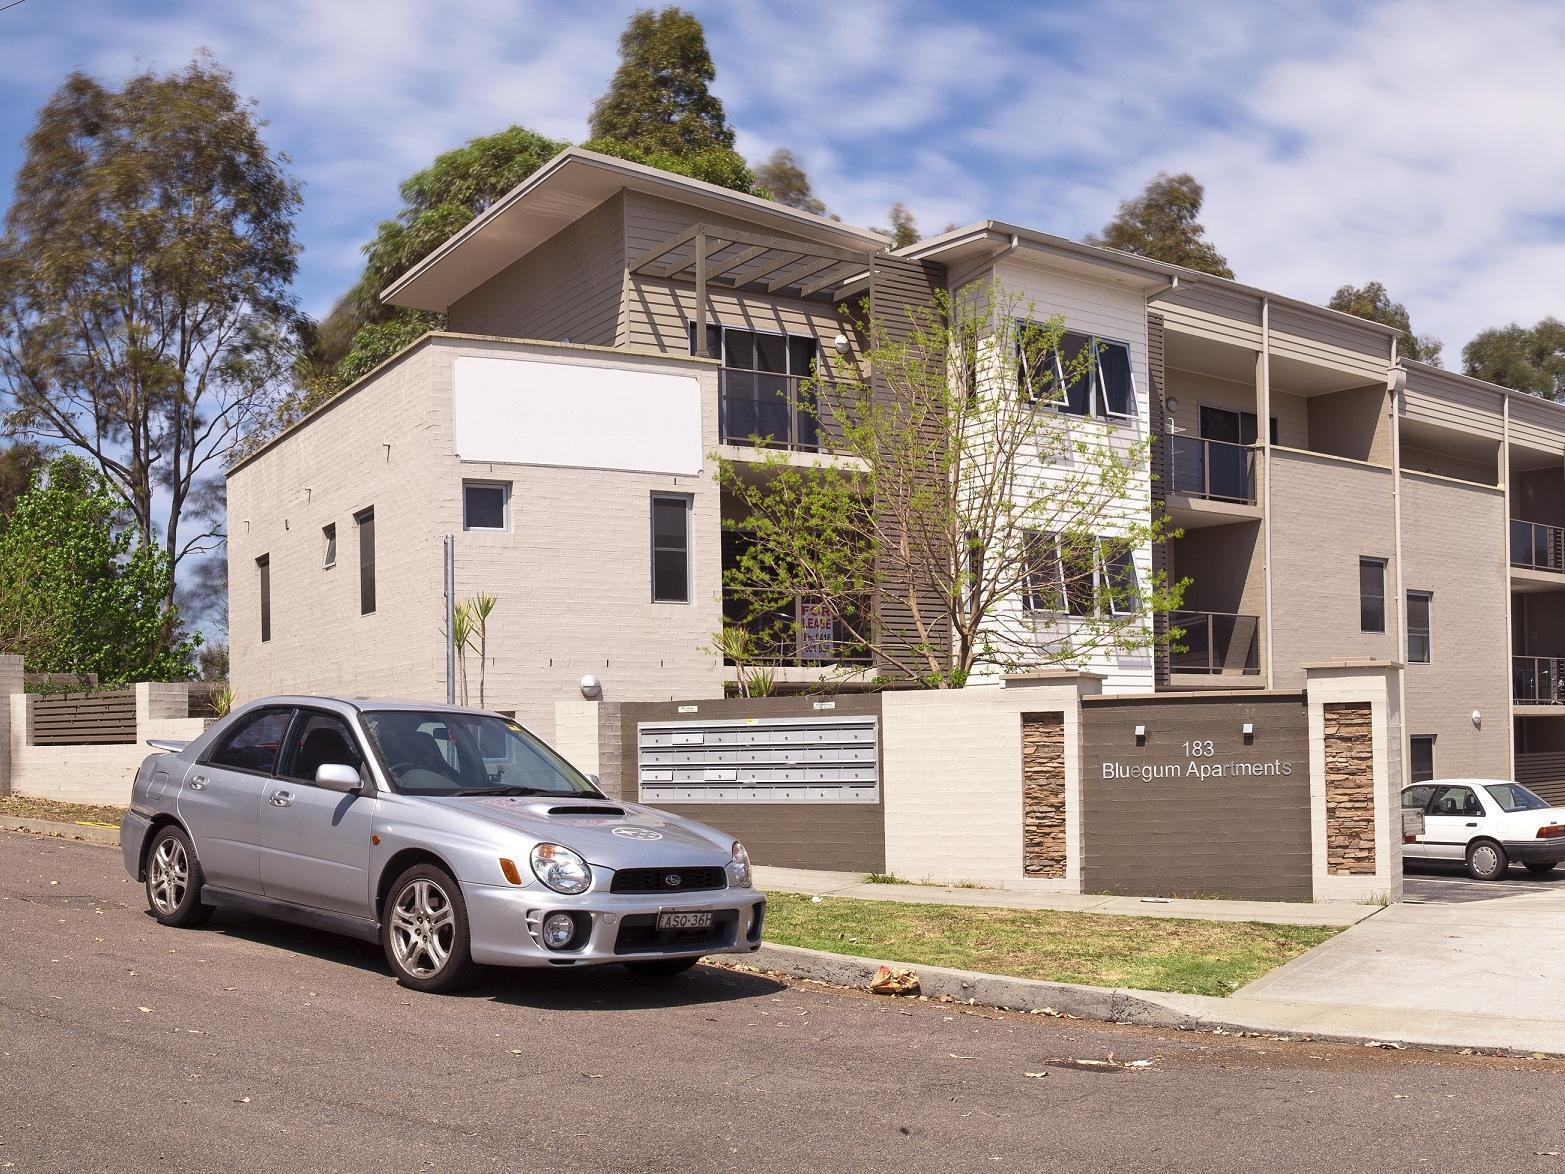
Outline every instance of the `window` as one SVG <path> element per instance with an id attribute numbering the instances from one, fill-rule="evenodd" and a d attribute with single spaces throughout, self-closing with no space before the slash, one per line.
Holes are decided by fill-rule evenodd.
<path id="1" fill-rule="evenodd" d="M 1043 353 L 1029 368 L 1023 352 L 1025 339 L 1038 328 L 1032 323 L 1017 322 L 1018 382 L 1022 394 L 1032 402 L 1053 404 L 1059 411 L 1073 415 L 1125 418 L 1135 414 L 1134 384 L 1129 349 L 1125 344 L 1074 332 L 1064 332 L 1057 347 Z M 1067 384 L 1067 372 L 1081 372 Z"/>
<path id="2" fill-rule="evenodd" d="M 271 596 L 269 554 L 256 558 L 259 582 L 260 620 L 260 640 L 264 643 L 271 639 Z"/>
<path id="3" fill-rule="evenodd" d="M 1508 813 L 1529 810 L 1542 810 L 1551 807 L 1548 802 L 1521 785 L 1507 782 L 1485 783 L 1485 790 L 1489 798 L 1496 802 L 1501 810 Z"/>
<path id="4" fill-rule="evenodd" d="M 1435 777 L 1434 759 L 1435 747 L 1435 735 L 1413 735 L 1410 740 L 1411 745 L 1410 779 L 1415 782 L 1424 782 Z M 1424 791 L 1424 795 L 1418 806 L 1422 806 L 1428 799 L 1430 792 L 1422 788 L 1416 788 Z M 1409 806 L 1406 797 L 1409 792 L 1404 795 L 1404 806 Z"/>
<path id="5" fill-rule="evenodd" d="M 284 777 L 313 784 L 318 768 L 323 765 L 346 765 L 363 772 L 363 757 L 358 751 L 355 738 L 345 722 L 336 715 L 311 711 L 301 711 L 301 719 L 295 726 L 285 758 L 285 765 L 279 773 Z"/>
<path id="6" fill-rule="evenodd" d="M 1407 661 L 1411 664 L 1431 664 L 1432 645 L 1431 631 L 1432 593 L 1411 590 L 1407 595 Z"/>
<path id="7" fill-rule="evenodd" d="M 1424 810 L 1435 788 L 1431 785 L 1423 785 L 1407 787 L 1402 794 L 1402 808 L 1409 810 Z M 1415 743 L 1420 739 L 1414 738 Z"/>
<path id="8" fill-rule="evenodd" d="M 292 709 L 276 708 L 262 710 L 240 721 L 216 746 L 207 757 L 208 764 L 236 770 L 267 774 L 272 772 L 292 714 Z"/>
<path id="9" fill-rule="evenodd" d="M 1091 539 L 1065 539 L 1060 540 L 1060 564 L 1067 610 L 1070 615 L 1083 617 L 1095 614 L 1097 595 L 1097 560 L 1096 543 Z"/>
<path id="10" fill-rule="evenodd" d="M 1360 558 L 1359 563 L 1361 621 L 1361 631 L 1368 633 L 1384 633 L 1386 629 L 1385 586 L 1385 560 L 1373 558 Z"/>
<path id="11" fill-rule="evenodd" d="M 501 531 L 509 529 L 509 505 L 511 488 L 510 483 L 463 481 L 463 529 Z"/>
<path id="12" fill-rule="evenodd" d="M 323 569 L 328 569 L 335 566 L 337 557 L 336 550 L 336 527 L 335 522 L 324 526 L 322 531 L 324 548 Z"/>
<path id="13" fill-rule="evenodd" d="M 691 597 L 689 563 L 691 498 L 687 496 L 653 494 L 651 506 L 652 569 L 652 597 L 654 602 L 689 603 Z"/>
<path id="14" fill-rule="evenodd" d="M 373 614 L 376 608 L 375 553 L 375 517 L 373 507 L 354 515 L 358 533 L 360 597 L 361 614 Z"/>
<path id="15" fill-rule="evenodd" d="M 1452 816 L 1483 817 L 1485 812 L 1477 796 L 1471 787 L 1462 785 L 1440 787 L 1435 793 L 1429 814 L 1440 816 Z"/>
<path id="16" fill-rule="evenodd" d="M 1023 535 L 1025 566 L 1023 607 L 1029 611 L 1052 612 L 1059 610 L 1062 596 L 1062 575 L 1056 535 L 1037 531 L 1026 531 Z"/>
<path id="17" fill-rule="evenodd" d="M 720 413 L 720 430 L 723 440 L 745 442 L 760 436 L 780 445 L 809 450 L 819 446 L 818 419 L 810 407 L 808 391 L 799 384 L 816 373 L 818 343 L 814 337 L 767 333 L 708 324 L 705 356 L 720 360 L 724 366 Z M 694 322 L 688 328 L 692 355 L 696 352 Z"/>
<path id="18" fill-rule="evenodd" d="M 1103 582 L 1110 615 L 1122 616 L 1135 614 L 1138 606 L 1137 580 L 1132 550 L 1127 547 L 1109 540 L 1101 540 L 1100 547 Z"/>

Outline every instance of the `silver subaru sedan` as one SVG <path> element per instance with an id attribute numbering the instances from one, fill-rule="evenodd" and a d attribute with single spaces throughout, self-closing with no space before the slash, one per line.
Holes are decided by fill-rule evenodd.
<path id="1" fill-rule="evenodd" d="M 159 741 L 138 772 L 120 833 L 126 869 L 145 884 L 151 913 L 165 926 L 199 926 L 221 905 L 379 941 L 399 982 L 422 991 L 448 991 L 469 980 L 477 965 L 574 967 L 617 962 L 648 976 L 677 975 L 708 954 L 754 952 L 760 945 L 766 899 L 754 889 L 744 845 L 710 827 L 645 806 L 609 800 L 596 785 L 518 723 L 490 712 L 417 703 L 299 696 L 267 698 L 241 707 L 188 744 Z"/>

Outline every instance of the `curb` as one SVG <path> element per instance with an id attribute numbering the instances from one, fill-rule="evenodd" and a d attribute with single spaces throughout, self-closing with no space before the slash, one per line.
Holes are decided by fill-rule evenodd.
<path id="1" fill-rule="evenodd" d="M 1451 1053 L 1521 1056 L 1535 1058 L 1565 1058 L 1565 1051 L 1492 1043 L 1465 1043 L 1419 1037 L 1418 1033 L 1393 1030 L 1368 1034 L 1344 1029 L 1338 1025 L 1281 1022 L 1264 1011 L 1251 1017 L 1221 997 L 1066 984 L 839 954 L 786 945 L 764 944 L 754 953 L 737 962 L 714 958 L 718 965 L 768 972 L 863 991 L 880 966 L 916 972 L 922 995 L 1010 1011 L 1058 1014 L 1083 1020 L 1180 1030 L 1267 1036 L 1271 1038 Z M 1310 1010 L 1329 1013 L 1333 1008 L 1323 1006 Z"/>
<path id="2" fill-rule="evenodd" d="M 13 831 L 73 840 L 102 846 L 117 847 L 121 844 L 118 828 L 51 820 L 9 817 L 0 817 L 0 831 Z"/>

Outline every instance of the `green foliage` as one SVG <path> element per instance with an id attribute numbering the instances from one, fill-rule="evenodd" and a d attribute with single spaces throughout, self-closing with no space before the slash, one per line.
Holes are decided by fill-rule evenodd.
<path id="1" fill-rule="evenodd" d="M 362 377 L 428 332 L 442 327 L 441 316 L 426 312 L 408 310 L 386 321 L 368 324 L 358 332 L 352 348 L 338 366 L 337 373 L 344 386 Z"/>
<path id="2" fill-rule="evenodd" d="M 801 465 L 780 451 L 741 465 L 720 461 L 717 479 L 736 506 L 731 522 L 738 554 L 723 583 L 731 623 L 757 635 L 764 647 L 783 651 L 796 645 L 800 604 L 823 609 L 850 647 L 898 675 L 934 687 L 961 687 L 977 670 L 1006 671 L 1133 652 L 1157 644 L 1151 617 L 1178 607 L 1182 589 L 1158 573 L 1134 588 L 1102 572 L 1114 559 L 1171 535 L 1165 523 L 1121 504 L 1147 498 L 1147 442 L 1112 424 L 1070 417 L 1047 406 L 1063 389 L 1053 370 L 1065 330 L 1061 318 L 1035 322 L 1032 308 L 994 287 L 956 299 L 942 292 L 899 324 L 868 322 L 864 361 L 876 378 L 817 379 L 806 395 L 838 461 Z M 1065 387 L 1084 377 L 1094 356 L 1085 351 L 1062 360 Z"/>
<path id="3" fill-rule="evenodd" d="M 687 153 L 676 153 L 658 149 L 648 149 L 639 144 L 620 140 L 594 138 L 583 144 L 586 149 L 748 194 L 762 194 L 755 174 L 741 155 L 729 148 L 714 147 Z"/>
<path id="4" fill-rule="evenodd" d="M 1189 174 L 1172 175 L 1158 173 L 1139 196 L 1121 203 L 1116 216 L 1104 229 L 1101 235 L 1088 235 L 1087 244 L 1114 249 L 1232 279 L 1234 274 L 1225 259 L 1205 237 L 1205 231 L 1198 219 L 1204 199 L 1204 187 Z"/>
<path id="5" fill-rule="evenodd" d="M 1565 322 L 1547 316 L 1529 329 L 1516 323 L 1479 332 L 1463 349 L 1464 374 L 1551 400 L 1565 400 Z"/>
<path id="6" fill-rule="evenodd" d="M 808 177 L 789 149 L 779 147 L 755 172 L 757 184 L 777 202 L 820 216 L 826 215 L 826 205 L 813 195 Z"/>
<path id="7" fill-rule="evenodd" d="M 716 148 L 732 150 L 735 136 L 726 121 L 721 101 L 708 89 L 716 74 L 700 21 L 688 11 L 673 6 L 657 10 L 637 10 L 620 38 L 620 63 L 605 94 L 595 102 L 590 119 L 590 138 L 629 144 L 641 151 L 672 156 L 698 155 Z"/>
<path id="8" fill-rule="evenodd" d="M 890 228 L 879 228 L 872 230 L 890 238 L 894 249 L 900 249 L 916 243 L 922 238 L 914 217 L 903 203 L 895 203 L 889 212 Z"/>
<path id="9" fill-rule="evenodd" d="M 78 457 L 60 456 L 50 467 L 47 483 L 33 489 L 19 501 L 0 539 L 0 651 L 21 655 L 30 672 L 96 674 L 102 686 L 141 680 L 176 680 L 188 677 L 198 639 L 169 639 L 177 618 L 169 602 L 174 578 L 168 553 L 138 540 L 136 528 L 117 524 L 119 503 L 99 473 Z"/>
<path id="10" fill-rule="evenodd" d="M 1399 329 L 1401 335 L 1398 344 L 1399 356 L 1418 362 L 1438 365 L 1442 347 L 1440 340 L 1428 335 L 1420 336 L 1413 332 L 1405 305 L 1391 301 L 1383 283 L 1373 281 L 1360 288 L 1344 284 L 1332 295 L 1327 307 Z"/>
<path id="11" fill-rule="evenodd" d="M 170 564 L 214 549 L 222 539 L 222 465 L 239 436 L 270 416 L 295 355 L 299 318 L 290 289 L 298 251 L 292 228 L 301 197 L 283 157 L 268 150 L 252 105 L 235 94 L 229 73 L 203 58 L 172 74 L 139 73 L 116 90 L 74 73 L 41 109 L 27 142 L 0 246 L 0 368 L 12 430 L 87 456 L 128 509 L 144 544 L 162 539 Z"/>
<path id="12" fill-rule="evenodd" d="M 47 457 L 39 445 L 20 441 L 0 449 L 0 528 L 12 512 L 17 502 L 31 487 L 47 463 Z"/>

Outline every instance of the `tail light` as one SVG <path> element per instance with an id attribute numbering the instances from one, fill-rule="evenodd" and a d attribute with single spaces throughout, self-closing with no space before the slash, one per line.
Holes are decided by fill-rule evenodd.
<path id="1" fill-rule="evenodd" d="M 1549 839 L 1565 837 L 1565 825 L 1556 824 L 1554 825 L 1549 825 L 1539 828 L 1536 834 L 1536 838 L 1543 839 Z"/>

